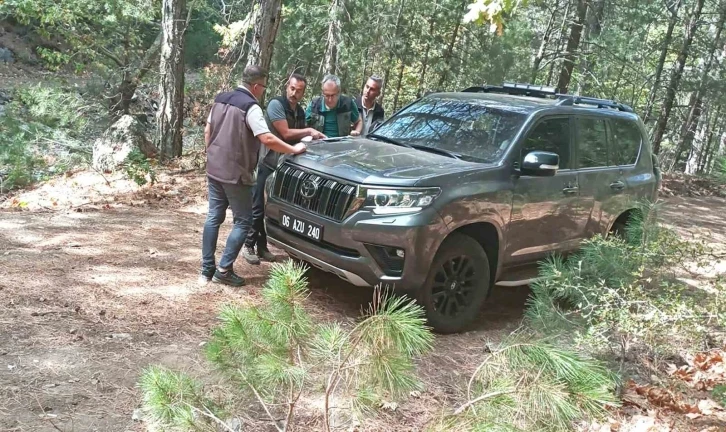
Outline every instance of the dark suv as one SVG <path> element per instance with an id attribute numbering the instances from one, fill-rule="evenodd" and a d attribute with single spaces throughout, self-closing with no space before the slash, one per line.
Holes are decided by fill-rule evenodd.
<path id="1" fill-rule="evenodd" d="M 555 93 L 554 89 L 517 84 L 498 86 L 473 87 L 460 92 L 430 94 L 402 109 L 365 138 L 334 138 L 311 143 L 306 154 L 283 159 L 266 185 L 267 197 L 266 223 L 271 242 L 292 256 L 359 286 L 388 285 L 417 299 L 425 308 L 429 324 L 441 333 L 463 330 L 476 317 L 493 284 L 511 285 L 528 283 L 522 275 L 548 254 L 572 252 L 583 239 L 625 225 L 640 199 L 655 199 L 660 178 L 642 122 L 630 107 L 611 101 Z"/>

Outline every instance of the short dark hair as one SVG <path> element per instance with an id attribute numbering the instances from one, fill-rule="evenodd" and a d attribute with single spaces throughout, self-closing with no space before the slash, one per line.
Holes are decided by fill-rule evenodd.
<path id="1" fill-rule="evenodd" d="M 244 70 L 242 74 L 242 79 L 243 83 L 253 84 L 266 79 L 268 76 L 268 71 L 264 68 L 260 66 L 254 65 L 248 65 Z"/>
<path id="2" fill-rule="evenodd" d="M 306 78 L 302 75 L 297 73 L 292 73 L 294 74 L 291 74 L 288 80 L 288 82 L 293 79 L 297 80 L 297 81 L 305 83 L 306 87 L 308 83 Z"/>

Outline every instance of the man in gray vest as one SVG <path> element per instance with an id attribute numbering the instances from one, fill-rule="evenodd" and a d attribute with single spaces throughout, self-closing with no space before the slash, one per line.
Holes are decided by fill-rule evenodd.
<path id="1" fill-rule="evenodd" d="M 258 100 L 264 94 L 267 78 L 267 71 L 259 66 L 247 66 L 242 74 L 242 85 L 235 90 L 217 95 L 211 110 L 205 130 L 205 140 L 207 147 L 207 168 L 209 209 L 203 232 L 201 279 L 236 286 L 244 286 L 245 280 L 233 272 L 233 265 L 243 246 L 252 222 L 252 189 L 256 181 L 257 167 L 261 144 L 279 153 L 298 154 L 306 151 L 306 146 L 301 143 L 291 146 L 270 133 Z M 224 221 L 228 206 L 232 211 L 234 225 L 227 239 L 225 248 L 219 264 L 215 266 L 215 254 L 220 225 Z"/>
<path id="2" fill-rule="evenodd" d="M 287 82 L 285 94 L 272 99 L 268 102 L 267 113 L 268 125 L 272 133 L 290 145 L 298 142 L 305 137 L 310 136 L 314 139 L 326 138 L 326 136 L 314 129 L 305 126 L 305 113 L 300 104 L 306 90 L 307 80 L 302 75 L 292 74 Z M 260 264 L 260 260 L 275 261 L 275 256 L 267 249 L 267 239 L 264 221 L 264 210 L 265 206 L 264 191 L 266 180 L 277 167 L 280 154 L 268 148 L 262 148 L 257 181 L 252 193 L 253 199 L 253 225 L 248 234 L 242 254 L 246 261 L 251 264 Z"/>
<path id="3" fill-rule="evenodd" d="M 306 119 L 307 125 L 323 133 L 328 137 L 357 136 L 361 134 L 363 124 L 357 107 L 354 101 L 349 97 L 341 95 L 341 81 L 336 75 L 326 75 L 322 83 L 322 95 L 313 99 L 306 112 Z"/>

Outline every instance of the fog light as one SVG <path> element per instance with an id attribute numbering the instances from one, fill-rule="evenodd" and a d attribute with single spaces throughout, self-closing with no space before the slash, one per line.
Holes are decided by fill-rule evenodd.
<path id="1" fill-rule="evenodd" d="M 401 249 L 396 249 L 396 255 L 401 258 L 404 258 L 405 256 L 405 251 Z"/>

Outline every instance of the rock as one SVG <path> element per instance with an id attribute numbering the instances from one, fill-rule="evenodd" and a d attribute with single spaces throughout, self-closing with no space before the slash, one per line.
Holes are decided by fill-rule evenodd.
<path id="1" fill-rule="evenodd" d="M 239 418 L 231 418 L 225 422 L 228 429 L 233 431 L 236 432 L 241 432 L 242 430 L 242 424 Z"/>
<path id="2" fill-rule="evenodd" d="M 143 421 L 143 416 L 144 418 L 143 411 L 143 410 L 139 408 L 138 408 L 134 410 L 132 414 L 132 420 L 140 422 Z"/>
<path id="3" fill-rule="evenodd" d="M 154 157 L 156 153 L 156 149 L 147 136 L 147 131 L 143 124 L 131 115 L 124 115 L 117 121 L 104 133 L 102 137 L 96 140 L 93 147 L 93 165 L 95 169 L 105 172 L 111 172 L 121 167 L 129 155 L 134 149 L 138 149 L 147 157 Z"/>
<path id="4" fill-rule="evenodd" d="M 107 338 L 112 339 L 132 339 L 132 335 L 128 333 L 119 333 L 117 334 L 112 334 L 108 336 L 107 337 Z"/>
<path id="5" fill-rule="evenodd" d="M 0 47 L 0 62 L 8 64 L 11 64 L 15 62 L 15 58 L 14 57 L 13 52 L 6 48 Z"/>

